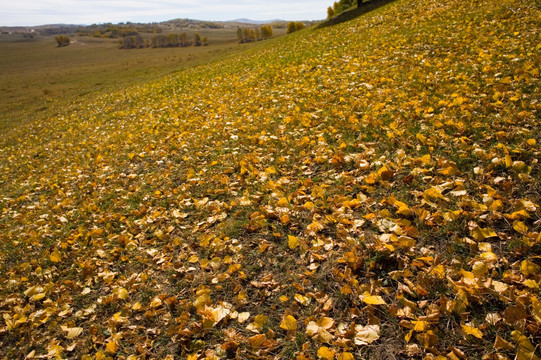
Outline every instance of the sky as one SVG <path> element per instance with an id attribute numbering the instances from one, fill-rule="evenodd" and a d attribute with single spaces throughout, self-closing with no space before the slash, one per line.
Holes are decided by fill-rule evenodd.
<path id="1" fill-rule="evenodd" d="M 293 20 L 316 20 L 325 18 L 327 6 L 332 5 L 333 0 L 229 0 L 208 0 L 202 1 L 186 0 L 31 0 L 0 0 L 0 26 L 31 26 L 49 24 L 81 24 L 132 22 L 140 22 L 144 23 L 164 21 L 179 18 L 222 21 L 240 18 L 246 18 L 254 20 L 270 20 L 274 19 Z"/>

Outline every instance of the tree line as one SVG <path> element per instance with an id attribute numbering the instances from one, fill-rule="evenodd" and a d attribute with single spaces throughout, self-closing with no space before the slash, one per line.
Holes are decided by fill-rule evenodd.
<path id="1" fill-rule="evenodd" d="M 158 48 L 179 47 L 200 46 L 204 46 L 208 45 L 208 37 L 201 37 L 199 33 L 194 33 L 193 38 L 189 38 L 187 34 L 183 32 L 183 33 L 158 34 L 148 38 L 144 38 L 138 33 L 132 35 L 124 36 L 120 41 L 120 48 L 123 49 L 148 48 Z"/>
<path id="2" fill-rule="evenodd" d="M 271 25 L 264 25 L 260 27 L 250 28 L 246 27 L 242 28 L 237 28 L 237 37 L 240 43 L 244 43 L 261 40 L 269 38 L 273 36 L 273 30 Z"/>
<path id="3" fill-rule="evenodd" d="M 160 27 L 152 24 L 138 24 L 137 26 L 133 25 L 122 25 L 105 24 L 101 25 L 94 25 L 86 26 L 77 30 L 78 36 L 88 36 L 102 38 L 116 38 L 128 36 L 134 36 L 139 33 L 152 33 L 157 34 L 163 31 Z"/>

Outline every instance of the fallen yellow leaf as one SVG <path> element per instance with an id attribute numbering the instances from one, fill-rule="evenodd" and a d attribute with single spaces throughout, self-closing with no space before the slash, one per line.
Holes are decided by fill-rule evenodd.
<path id="1" fill-rule="evenodd" d="M 365 303 L 369 305 L 385 305 L 386 303 L 381 296 L 377 295 L 371 295 L 367 292 L 360 296 L 362 301 Z"/>
<path id="2" fill-rule="evenodd" d="M 337 360 L 354 360 L 354 355 L 348 352 L 344 352 L 337 355 Z"/>
<path id="3" fill-rule="evenodd" d="M 294 297 L 295 300 L 301 304 L 305 306 L 308 306 L 310 303 L 310 299 L 307 297 L 303 295 L 299 294 L 295 294 Z"/>
<path id="4" fill-rule="evenodd" d="M 323 346 L 318 349 L 317 354 L 318 358 L 325 360 L 333 360 L 335 355 L 335 351 L 325 346 Z"/>
<path id="5" fill-rule="evenodd" d="M 297 321 L 293 316 L 289 315 L 287 315 L 284 319 L 280 325 L 281 328 L 289 331 L 293 331 L 297 330 Z"/>
<path id="6" fill-rule="evenodd" d="M 371 343 L 379 339 L 380 335 L 380 325 L 369 325 L 363 326 L 358 324 L 355 328 L 355 339 L 354 341 L 356 345 L 366 345 Z"/>
<path id="7" fill-rule="evenodd" d="M 526 234 L 528 232 L 528 228 L 522 221 L 516 220 L 513 223 L 513 228 L 518 232 L 522 234 Z"/>
<path id="8" fill-rule="evenodd" d="M 531 275 L 539 274 L 541 267 L 538 265 L 528 260 L 523 260 L 521 263 L 521 272 L 527 277 Z"/>
<path id="9" fill-rule="evenodd" d="M 483 336 L 483 334 L 478 328 L 466 325 L 461 325 L 462 329 L 465 334 L 472 335 L 478 338 L 482 338 Z"/>
<path id="10" fill-rule="evenodd" d="M 75 327 L 71 328 L 65 326 L 61 326 L 61 328 L 62 330 L 67 332 L 66 338 L 70 340 L 77 337 L 83 332 L 83 328 L 79 327 Z"/>
<path id="11" fill-rule="evenodd" d="M 494 347 L 497 350 L 511 350 L 515 347 L 513 345 L 499 336 L 497 335 L 495 340 Z"/>
<path id="12" fill-rule="evenodd" d="M 111 354 L 115 354 L 117 351 L 119 346 L 116 340 L 110 340 L 106 345 L 106 351 Z"/>
<path id="13" fill-rule="evenodd" d="M 290 249 L 294 249 L 298 247 L 299 245 L 299 241 L 297 237 L 290 235 L 288 235 L 288 245 Z"/>
<path id="14" fill-rule="evenodd" d="M 59 250 L 55 250 L 50 254 L 49 258 L 51 262 L 57 263 L 61 261 L 61 254 L 57 251 Z"/>

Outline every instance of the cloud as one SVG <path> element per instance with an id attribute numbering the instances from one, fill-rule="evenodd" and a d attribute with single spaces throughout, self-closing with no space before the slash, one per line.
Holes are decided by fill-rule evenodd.
<path id="1" fill-rule="evenodd" d="M 160 0 L 156 1 L 130 0 L 22 0 L 11 1 L 3 5 L 3 10 L 0 16 L 0 25 L 8 26 L 21 25 L 35 25 L 61 23 L 72 24 L 86 24 L 112 22 L 114 23 L 127 21 L 138 22 L 155 22 L 179 18 L 188 18 L 206 20 L 228 20 L 236 18 L 250 18 L 256 20 L 266 20 L 278 18 L 288 20 L 306 20 L 321 19 L 326 16 L 326 9 L 332 1 L 321 0 L 315 1 L 300 0 L 296 1 L 279 0 L 259 1 L 238 0 L 234 1 L 212 0 L 201 2 L 182 0 Z"/>

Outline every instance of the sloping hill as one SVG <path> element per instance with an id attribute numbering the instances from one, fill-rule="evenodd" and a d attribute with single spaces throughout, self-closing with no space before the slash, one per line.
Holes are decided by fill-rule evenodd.
<path id="1" fill-rule="evenodd" d="M 0 352 L 3 358 L 164 359 L 284 359 L 503 358 L 538 359 L 541 336 L 541 285 L 539 75 L 538 8 L 534 0 L 471 1 L 399 0 L 348 23 L 313 31 L 306 30 L 272 42 L 264 48 L 186 71 L 159 81 L 104 96 L 97 102 L 79 105 L 82 110 L 12 131 L 0 140 L 0 208 Z"/>

